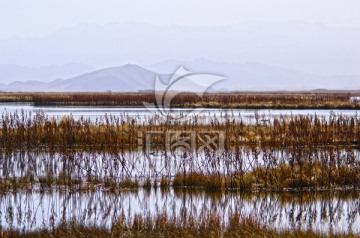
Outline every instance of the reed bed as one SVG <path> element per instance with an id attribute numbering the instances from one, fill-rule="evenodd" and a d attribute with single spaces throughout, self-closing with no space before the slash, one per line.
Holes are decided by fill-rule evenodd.
<path id="1" fill-rule="evenodd" d="M 217 93 L 207 93 L 201 98 L 194 94 L 190 93 L 185 93 L 177 94 L 171 101 L 172 107 L 189 107 L 246 108 L 320 108 L 359 109 L 360 105 L 356 101 L 352 101 L 351 98 L 360 95 L 359 92 L 332 92 L 327 92 L 239 92 Z M 136 93 L 0 93 L 0 102 L 27 102 L 32 103 L 36 106 L 131 106 L 135 107 L 138 106 L 143 107 L 145 103 L 156 103 L 156 96 L 154 92 L 140 92 Z M 173 97 L 171 93 L 166 96 Z"/>
<path id="2" fill-rule="evenodd" d="M 66 116 L 60 119 L 56 119 L 46 116 L 41 112 L 33 114 L 22 111 L 14 113 L 3 113 L 0 119 L 0 152 L 11 152 L 18 149 L 29 150 L 43 148 L 49 151 L 62 151 L 62 149 L 79 149 L 85 151 L 118 151 L 127 147 L 138 146 L 140 132 L 144 134 L 151 132 L 165 133 L 169 131 L 188 131 L 198 133 L 203 132 L 225 132 L 225 150 L 232 145 L 256 146 L 260 148 L 279 148 L 298 147 L 298 149 L 321 147 L 358 147 L 360 142 L 360 118 L 357 114 L 353 116 L 331 115 L 324 117 L 319 117 L 315 115 L 300 116 L 296 115 L 282 116 L 273 120 L 262 120 L 261 115 L 254 114 L 255 124 L 245 124 L 240 116 L 225 114 L 220 117 L 212 116 L 206 120 L 197 116 L 181 119 L 165 118 L 158 115 L 148 117 L 142 120 L 138 118 L 121 114 L 117 116 L 107 115 L 95 119 L 85 118 L 76 119 L 71 116 Z M 163 134 L 152 138 L 151 143 L 161 146 L 165 144 Z"/>
<path id="3" fill-rule="evenodd" d="M 93 120 L 81 118 L 77 119 L 70 116 L 59 119 L 49 118 L 42 113 L 30 114 L 22 112 L 11 114 L 3 114 L 0 121 L 0 187 L 4 192 L 10 188 L 29 189 L 29 184 L 40 183 L 42 187 L 63 186 L 83 188 L 85 184 L 103 185 L 110 190 L 121 188 L 137 188 L 140 180 L 144 181 L 150 179 L 158 181 L 162 187 L 198 187 L 208 189 L 310 189 L 358 189 L 360 184 L 360 157 L 358 151 L 360 139 L 359 123 L 360 119 L 357 115 L 350 117 L 337 115 L 321 118 L 314 116 L 296 116 L 282 117 L 265 123 L 261 121 L 259 115 L 254 115 L 256 120 L 255 124 L 246 124 L 234 115 L 225 115 L 220 119 L 214 117 L 205 122 L 196 117 L 178 120 L 156 116 L 147 118 L 146 123 L 138 123 L 137 118 L 125 116 L 107 116 Z M 222 148 L 201 148 L 201 138 L 196 137 L 194 141 L 194 149 L 185 153 L 169 150 L 164 136 L 168 131 L 204 133 L 221 132 L 225 134 Z M 143 135 L 151 131 L 160 133 L 152 138 L 150 145 L 146 143 Z M 154 146 L 154 151 L 149 151 L 145 146 Z M 215 144 L 220 143 L 218 138 Z"/>

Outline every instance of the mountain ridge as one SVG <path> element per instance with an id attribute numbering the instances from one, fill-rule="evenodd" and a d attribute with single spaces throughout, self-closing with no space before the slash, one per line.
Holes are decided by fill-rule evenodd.
<path id="1" fill-rule="evenodd" d="M 111 67 L 97 70 L 66 79 L 57 79 L 50 82 L 31 81 L 25 82 L 15 82 L 5 85 L 0 85 L 0 90 L 5 91 L 64 92 L 104 92 L 108 91 L 121 92 L 133 92 L 154 90 L 156 75 L 159 75 L 162 82 L 166 82 L 175 71 L 181 66 L 195 74 L 203 73 L 221 75 L 227 79 L 216 84 L 209 90 L 214 91 L 241 91 L 248 90 L 252 91 L 307 90 L 319 89 L 338 90 L 360 89 L 360 75 L 319 76 L 290 69 L 259 63 L 249 62 L 241 64 L 231 63 L 233 64 L 215 62 L 205 58 L 201 58 L 191 61 L 186 61 L 170 60 L 161 62 L 143 67 L 135 64 L 127 64 L 116 67 Z M 190 88 L 189 91 L 194 90 Z"/>

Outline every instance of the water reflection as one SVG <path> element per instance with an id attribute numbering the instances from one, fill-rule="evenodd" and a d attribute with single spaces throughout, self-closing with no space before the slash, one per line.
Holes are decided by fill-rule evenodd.
<path id="1" fill-rule="evenodd" d="M 183 211 L 195 217 L 201 217 L 209 213 L 216 214 L 223 218 L 222 222 L 227 222 L 228 215 L 236 211 L 242 215 L 256 217 L 262 224 L 280 229 L 297 229 L 306 230 L 311 229 L 322 232 L 330 231 L 343 233 L 352 232 L 360 235 L 360 201 L 358 192 L 303 193 L 211 193 L 200 191 L 187 191 L 170 189 L 165 191 L 159 189 L 145 190 L 141 189 L 137 191 L 124 191 L 117 193 L 111 193 L 100 191 L 81 193 L 55 190 L 49 193 L 8 193 L 0 196 L 0 218 L 1 228 L 31 230 L 38 228 L 50 228 L 55 227 L 61 222 L 77 221 L 87 225 L 99 225 L 108 227 L 120 217 L 124 216 L 130 218 L 137 214 L 154 216 L 165 213 L 170 217 L 179 217 Z"/>
<path id="2" fill-rule="evenodd" d="M 311 158 L 315 161 L 323 161 L 330 157 L 334 154 L 331 150 L 317 149 L 310 151 L 306 149 L 300 151 L 288 149 L 281 150 L 277 149 L 262 149 L 241 147 L 239 150 L 231 150 L 221 153 L 211 153 L 199 152 L 189 153 L 186 157 L 182 157 L 174 153 L 170 153 L 160 150 L 150 154 L 146 151 L 137 150 L 133 151 L 124 151 L 116 153 L 98 152 L 70 151 L 66 153 L 49 153 L 38 151 L 21 151 L 0 154 L 0 179 L 7 178 L 24 177 L 39 178 L 49 176 L 57 176 L 66 173 L 70 178 L 85 181 L 89 178 L 94 178 L 101 180 L 111 177 L 117 181 L 127 178 L 137 179 L 141 180 L 147 178 L 158 179 L 164 176 L 168 178 L 174 177 L 178 173 L 184 173 L 197 172 L 209 174 L 217 173 L 223 175 L 230 175 L 236 172 L 248 172 L 255 168 L 262 166 L 268 168 L 278 167 L 283 164 L 287 164 L 294 158 L 300 157 Z M 354 158 L 354 162 L 346 164 L 350 168 L 358 168 L 360 159 L 360 152 L 356 149 L 344 149 L 337 152 L 337 158 Z"/>

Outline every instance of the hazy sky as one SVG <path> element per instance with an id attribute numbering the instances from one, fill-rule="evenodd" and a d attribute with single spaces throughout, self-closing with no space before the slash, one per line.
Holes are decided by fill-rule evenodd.
<path id="1" fill-rule="evenodd" d="M 288 21 L 301 20 L 313 22 L 319 22 L 329 25 L 360 27 L 360 0 L 220 0 L 170 0 L 43 0 L 0 0 L 0 38 L 14 37 L 30 37 L 47 35 L 63 27 L 70 27 L 82 23 L 93 23 L 102 24 L 127 21 L 144 22 L 154 24 L 172 24 L 192 26 L 197 25 L 215 25 L 232 24 L 247 21 Z"/>

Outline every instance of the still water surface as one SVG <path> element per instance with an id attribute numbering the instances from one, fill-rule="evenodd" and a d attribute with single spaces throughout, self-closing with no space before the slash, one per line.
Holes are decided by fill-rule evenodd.
<path id="1" fill-rule="evenodd" d="M 108 115 L 119 116 L 117 115 L 133 117 L 137 119 L 139 123 L 146 121 L 150 117 L 158 113 L 157 109 L 153 108 L 154 109 L 127 107 L 120 108 L 116 107 L 39 107 L 35 107 L 30 104 L 0 104 L 0 114 L 7 113 L 13 113 L 22 111 L 34 114 L 38 112 L 42 112 L 48 116 L 58 118 L 71 115 L 76 119 L 80 117 L 94 119 Z M 327 109 L 311 110 L 297 110 L 293 109 L 289 110 L 263 109 L 253 110 L 255 109 L 224 109 L 214 108 L 210 109 L 206 108 L 202 109 L 197 109 L 195 113 L 191 109 L 175 108 L 173 111 L 175 115 L 189 115 L 187 116 L 197 115 L 205 120 L 211 118 L 215 118 L 220 119 L 226 115 L 232 115 L 242 120 L 246 123 L 251 123 L 255 122 L 255 113 L 259 114 L 259 120 L 264 121 L 271 120 L 275 118 L 279 118 L 280 116 L 301 115 L 316 115 L 320 117 L 327 117 L 332 114 L 334 115 L 357 116 L 359 111 L 355 110 L 331 110 Z"/>

